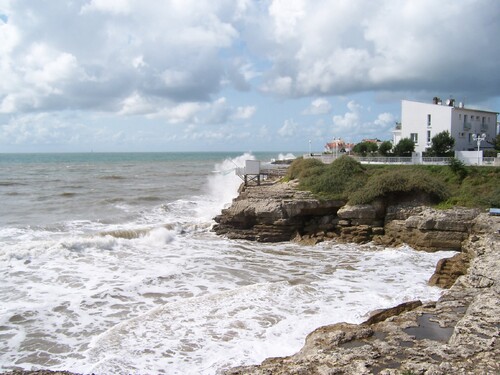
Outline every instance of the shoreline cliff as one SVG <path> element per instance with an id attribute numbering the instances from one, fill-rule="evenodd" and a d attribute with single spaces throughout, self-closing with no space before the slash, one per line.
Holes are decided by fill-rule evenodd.
<path id="1" fill-rule="evenodd" d="M 290 357 L 266 359 L 261 365 L 239 367 L 225 371 L 225 375 L 263 374 L 499 374 L 500 342 L 499 338 L 500 292 L 500 217 L 491 216 L 477 209 L 457 208 L 438 211 L 429 207 L 426 196 L 407 196 L 360 206 L 349 206 L 341 201 L 318 200 L 310 193 L 297 190 L 294 181 L 287 183 L 272 183 L 244 188 L 231 206 L 216 217 L 215 233 L 232 238 L 269 242 L 293 240 L 309 244 L 329 240 L 360 243 L 373 242 L 380 245 L 395 246 L 405 243 L 419 250 L 434 251 L 443 249 L 460 251 L 455 257 L 439 261 L 429 284 L 447 288 L 438 301 L 424 304 L 414 301 L 374 313 L 366 322 L 357 325 L 341 323 L 319 328 L 307 336 L 303 349 Z"/>

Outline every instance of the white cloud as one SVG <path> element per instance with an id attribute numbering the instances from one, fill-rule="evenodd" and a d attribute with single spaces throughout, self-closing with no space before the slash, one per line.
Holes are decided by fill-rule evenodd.
<path id="1" fill-rule="evenodd" d="M 370 111 L 354 101 L 352 100 L 347 103 L 348 112 L 343 115 L 336 115 L 332 117 L 333 125 L 333 132 L 335 136 L 345 138 L 347 134 L 350 137 L 361 139 L 362 138 L 376 138 L 391 139 L 390 134 L 394 127 L 396 118 L 392 113 L 386 112 L 378 114 L 374 120 L 370 119 L 366 120 L 365 118 L 370 115 Z"/>
<path id="2" fill-rule="evenodd" d="M 82 6 L 81 11 L 82 15 L 88 12 L 99 12 L 115 14 L 126 14 L 130 12 L 131 8 L 128 0 L 91 0 L 90 2 Z"/>
<path id="3" fill-rule="evenodd" d="M 159 116 L 165 118 L 167 122 L 172 124 L 187 123 L 193 123 L 198 122 L 197 116 L 206 106 L 200 103 L 194 102 L 186 102 L 163 109 L 159 112 Z"/>
<path id="4" fill-rule="evenodd" d="M 264 89 L 280 95 L 333 95 L 391 88 L 402 90 L 410 88 L 414 89 L 466 91 L 482 86 L 484 91 L 495 92 L 500 82 L 500 73 L 490 62 L 500 59 L 500 47 L 491 41 L 491 36 L 500 33 L 500 24 L 494 21 L 500 16 L 498 4 L 495 0 L 448 2 L 443 3 L 430 0 L 415 1 L 409 0 L 402 1 L 382 0 L 370 2 L 358 0 L 335 2 L 324 0 L 311 2 L 274 0 L 270 6 L 270 29 L 265 29 L 258 37 L 267 39 L 264 52 L 272 62 L 272 69 L 263 85 Z M 287 78 L 285 91 L 280 83 L 283 77 Z M 456 26 L 459 20 L 465 21 L 458 30 Z"/>
<path id="5" fill-rule="evenodd" d="M 297 131 L 298 125 L 297 123 L 296 123 L 291 119 L 287 120 L 285 120 L 283 125 L 282 127 L 278 129 L 278 133 L 281 137 L 288 138 L 294 137 Z"/>
<path id="6" fill-rule="evenodd" d="M 129 115 L 150 114 L 156 111 L 156 107 L 146 98 L 142 96 L 139 92 L 135 92 L 128 97 L 123 100 L 121 104 L 121 108 L 118 113 L 122 115 Z"/>
<path id="7" fill-rule="evenodd" d="M 317 98 L 312 101 L 309 107 L 305 109 L 302 113 L 302 114 L 309 115 L 320 115 L 329 113 L 331 111 L 332 107 L 329 101 L 323 98 Z"/>
<path id="8" fill-rule="evenodd" d="M 274 21 L 275 38 L 279 41 L 283 41 L 291 37 L 296 37 L 298 32 L 297 25 L 305 16 L 305 0 L 273 0 L 269 7 L 269 13 Z"/>
<path id="9" fill-rule="evenodd" d="M 32 114 L 20 116 L 13 118 L 7 123 L 0 127 L 0 143 L 18 145 L 24 144 L 37 145 L 68 144 L 79 144 L 82 140 L 82 134 L 91 137 L 91 133 L 82 124 L 69 123 L 60 117 L 45 113 Z"/>
<path id="10" fill-rule="evenodd" d="M 301 144 L 302 139 L 317 139 L 333 130 L 336 137 L 352 131 L 352 136 L 369 136 L 377 131 L 387 132 L 392 123 L 391 114 L 395 99 L 434 96 L 464 98 L 494 110 L 499 98 L 500 72 L 496 63 L 500 58 L 500 45 L 491 37 L 500 33 L 498 0 L 470 0 L 438 2 L 430 0 L 329 1 L 283 0 L 256 1 L 248 0 L 174 0 L 161 2 L 150 0 L 79 0 L 65 2 L 64 6 L 49 0 L 25 2 L 3 0 L 0 11 L 0 114 L 35 134 L 43 134 L 19 121 L 25 114 L 77 112 L 92 118 L 109 115 L 109 122 L 125 125 L 137 120 L 169 127 L 168 139 L 181 139 L 187 126 L 197 125 L 199 138 L 226 139 L 243 133 L 279 135 L 283 145 Z M 336 103 L 340 95 L 356 98 L 364 107 L 352 101 L 344 112 L 333 113 L 332 103 Z M 301 114 L 317 116 L 302 130 L 290 119 Z M 376 106 L 360 98 L 369 95 L 392 104 L 376 112 Z M 108 139 L 126 142 L 128 132 L 113 132 Z M 319 120 L 328 118 L 334 122 L 327 125 Z"/>
<path id="11" fill-rule="evenodd" d="M 237 107 L 235 112 L 233 116 L 234 119 L 248 119 L 252 117 L 255 113 L 256 111 L 256 107 L 254 106 L 244 106 L 242 107 Z"/>
<path id="12" fill-rule="evenodd" d="M 334 132 L 337 132 L 343 134 L 350 132 L 352 132 L 355 128 L 359 128 L 361 119 L 361 113 L 362 107 L 354 101 L 350 101 L 347 105 L 349 112 L 347 112 L 343 115 L 335 115 L 332 119 L 334 127 Z"/>

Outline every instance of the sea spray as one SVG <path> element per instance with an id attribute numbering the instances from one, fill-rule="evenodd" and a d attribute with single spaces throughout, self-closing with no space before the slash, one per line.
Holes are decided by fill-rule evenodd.
<path id="1" fill-rule="evenodd" d="M 215 216 L 220 213 L 221 208 L 225 207 L 231 203 L 233 199 L 237 197 L 239 187 L 243 181 L 235 174 L 235 169 L 238 168 L 245 167 L 245 160 L 255 160 L 255 156 L 248 153 L 246 153 L 238 157 L 224 160 L 223 162 L 216 164 L 214 173 L 208 177 L 207 186 L 207 190 L 206 205 L 199 207 L 201 208 L 198 212 L 199 217 L 206 220 L 210 220 Z"/>

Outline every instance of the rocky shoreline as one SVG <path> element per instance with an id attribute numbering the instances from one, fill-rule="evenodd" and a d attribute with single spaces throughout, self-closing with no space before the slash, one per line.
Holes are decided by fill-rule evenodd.
<path id="1" fill-rule="evenodd" d="M 436 210 L 429 207 L 426 196 L 408 196 L 361 206 L 346 206 L 344 201 L 318 200 L 310 193 L 297 190 L 295 182 L 285 183 L 268 182 L 260 186 L 249 186 L 242 190 L 231 206 L 216 217 L 215 233 L 231 238 L 266 242 L 293 241 L 310 244 L 328 240 L 362 243 L 372 242 L 384 246 L 396 246 L 405 243 L 419 250 L 430 251 L 449 249 L 460 251 L 455 257 L 439 261 L 429 284 L 447 288 L 438 301 L 424 304 L 415 300 L 389 309 L 374 312 L 366 322 L 357 325 L 341 323 L 319 328 L 307 336 L 303 349 L 289 357 L 267 359 L 261 365 L 238 367 L 224 371 L 224 375 L 263 374 L 453 374 L 496 374 L 500 373 L 500 247 L 500 217 L 491 216 L 477 209 L 464 209 Z M 38 374 L 70 374 L 69 372 L 35 371 L 15 371 L 7 374 L 15 375 Z"/>
<path id="2" fill-rule="evenodd" d="M 429 284 L 448 288 L 437 302 L 424 304 L 414 301 L 375 313 L 365 322 L 358 325 L 341 323 L 319 328 L 306 337 L 304 348 L 290 357 L 266 359 L 261 365 L 240 367 L 225 371 L 225 375 L 260 374 L 487 374 L 500 374 L 500 343 L 499 339 L 500 317 L 500 217 L 493 217 L 479 210 L 458 208 L 440 211 L 427 207 L 426 196 L 400 197 L 396 200 L 378 201 L 371 205 L 347 206 L 338 201 L 319 201 L 307 192 L 299 192 L 293 182 L 247 187 L 233 203 L 216 218 L 217 225 L 214 229 L 217 233 L 228 237 L 269 242 L 287 240 L 314 243 L 330 239 L 339 241 L 364 243 L 371 241 L 377 244 L 395 246 L 406 243 L 417 249 L 428 251 L 451 249 L 461 252 L 452 258 L 440 260 Z"/>

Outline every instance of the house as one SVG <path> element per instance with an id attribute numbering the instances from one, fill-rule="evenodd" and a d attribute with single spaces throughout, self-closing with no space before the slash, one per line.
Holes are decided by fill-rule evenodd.
<path id="1" fill-rule="evenodd" d="M 455 151 L 468 151 L 477 150 L 477 143 L 473 136 L 486 134 L 486 141 L 480 144 L 481 149 L 491 148 L 490 143 L 497 134 L 497 121 L 498 113 L 496 112 L 465 108 L 463 103 L 456 104 L 454 99 L 448 99 L 444 104 L 439 98 L 434 97 L 431 103 L 426 103 L 402 100 L 401 111 L 401 123 L 397 125 L 393 133 L 393 141 L 396 145 L 402 138 L 409 138 L 415 142 L 415 151 L 421 153 L 430 147 L 432 138 L 437 134 L 447 130 L 455 140 Z"/>
<path id="2" fill-rule="evenodd" d="M 334 138 L 333 140 L 325 145 L 325 152 L 334 154 L 342 152 L 350 153 L 355 144 L 351 143 L 348 143 L 343 140 L 339 138 Z"/>

